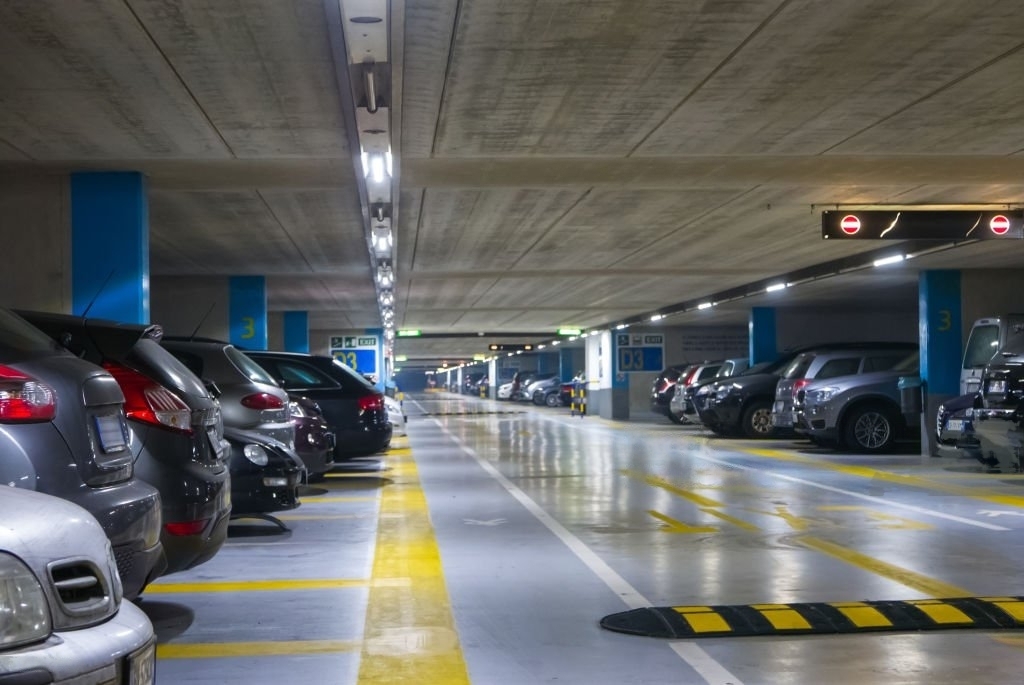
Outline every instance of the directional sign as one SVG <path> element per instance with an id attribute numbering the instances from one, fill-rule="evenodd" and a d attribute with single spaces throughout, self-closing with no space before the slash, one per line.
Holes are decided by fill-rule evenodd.
<path id="1" fill-rule="evenodd" d="M 896 211 L 869 210 L 852 212 L 822 211 L 822 235 L 823 239 L 862 240 L 943 240 L 947 241 L 989 239 L 1024 239 L 1024 210 L 1015 209 L 1002 211 L 980 211 L 970 210 L 944 211 L 914 210 Z"/>
<path id="2" fill-rule="evenodd" d="M 331 356 L 362 374 L 378 374 L 377 361 L 378 352 L 377 348 L 379 338 L 375 335 L 346 335 L 342 336 L 330 336 L 330 350 Z"/>

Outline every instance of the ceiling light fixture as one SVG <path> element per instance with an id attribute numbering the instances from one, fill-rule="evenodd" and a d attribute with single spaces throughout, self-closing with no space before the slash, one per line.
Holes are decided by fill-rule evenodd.
<path id="1" fill-rule="evenodd" d="M 873 267 L 878 267 L 902 262 L 905 258 L 905 255 L 901 254 L 891 256 L 875 260 L 873 263 Z"/>
<path id="2" fill-rule="evenodd" d="M 780 291 L 786 289 L 789 285 L 786 283 L 778 283 L 767 286 L 765 290 L 770 293 Z"/>
<path id="3" fill-rule="evenodd" d="M 698 304 L 697 309 L 700 310 L 704 310 L 708 309 L 712 307 L 714 303 L 709 302 L 706 302 Z"/>
<path id="4" fill-rule="evenodd" d="M 623 330 L 628 328 L 630 324 L 628 324 L 622 323 L 624 324 L 620 324 L 615 327 L 615 330 Z"/>
<path id="5" fill-rule="evenodd" d="M 655 314 L 650 317 L 650 321 L 652 322 L 656 322 L 662 320 L 665 316 L 661 314 Z"/>

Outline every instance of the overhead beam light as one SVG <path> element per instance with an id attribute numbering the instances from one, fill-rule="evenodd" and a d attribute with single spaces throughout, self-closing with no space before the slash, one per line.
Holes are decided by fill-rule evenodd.
<path id="1" fill-rule="evenodd" d="M 655 314 L 650 317 L 650 321 L 652 322 L 656 322 L 661 320 L 665 318 L 664 315 L 660 314 Z"/>
<path id="2" fill-rule="evenodd" d="M 901 254 L 891 256 L 879 259 L 873 262 L 873 266 L 877 267 L 899 263 L 905 260 L 905 255 Z"/>
<path id="3" fill-rule="evenodd" d="M 711 308 L 714 304 L 710 302 L 705 302 L 703 303 L 699 303 L 697 309 L 700 310 L 705 310 Z"/>
<path id="4" fill-rule="evenodd" d="M 582 329 L 578 328 L 570 327 L 564 327 L 557 330 L 558 335 L 571 336 L 578 336 L 582 333 Z"/>
<path id="5" fill-rule="evenodd" d="M 615 327 L 615 330 L 623 330 L 628 328 L 630 324 L 628 324 L 622 323 L 624 324 L 620 324 Z"/>
<path id="6" fill-rule="evenodd" d="M 788 287 L 788 283 L 776 283 L 766 287 L 766 292 L 775 292 L 783 290 Z"/>

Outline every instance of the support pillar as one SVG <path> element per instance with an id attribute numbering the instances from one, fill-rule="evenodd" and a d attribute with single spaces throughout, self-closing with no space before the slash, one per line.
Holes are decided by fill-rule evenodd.
<path id="1" fill-rule="evenodd" d="M 286 311 L 283 315 L 283 338 L 285 350 L 291 352 L 309 353 L 309 328 L 307 311 Z"/>
<path id="2" fill-rule="evenodd" d="M 564 348 L 559 350 L 559 375 L 562 381 L 566 381 L 570 380 L 575 375 L 576 371 L 573 367 L 573 350 Z"/>
<path id="3" fill-rule="evenodd" d="M 749 340 L 749 360 L 751 365 L 775 360 L 777 356 L 777 336 L 775 307 L 753 307 L 750 313 L 748 326 Z"/>
<path id="4" fill-rule="evenodd" d="M 487 397 L 493 400 L 497 398 L 497 389 L 499 384 L 498 371 L 498 363 L 496 358 L 492 358 L 488 363 L 487 369 L 488 377 L 488 384 Z"/>
<path id="5" fill-rule="evenodd" d="M 962 356 L 961 272 L 956 270 L 922 271 L 919 276 L 919 319 L 920 375 L 924 385 L 923 414 L 921 424 L 922 456 L 937 456 L 935 429 L 936 412 L 941 403 L 959 394 L 959 380 Z"/>
<path id="6" fill-rule="evenodd" d="M 239 347 L 252 350 L 265 350 L 267 346 L 267 302 L 265 278 L 261 276 L 232 276 L 229 280 L 229 341 Z"/>
<path id="7" fill-rule="evenodd" d="M 149 280 L 149 239 L 147 191 L 145 177 L 139 172 L 83 172 L 71 174 L 72 313 L 97 318 L 105 318 L 127 323 L 150 323 Z"/>

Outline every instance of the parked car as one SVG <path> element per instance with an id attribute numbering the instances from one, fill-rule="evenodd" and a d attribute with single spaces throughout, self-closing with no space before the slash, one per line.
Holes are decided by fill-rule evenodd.
<path id="1" fill-rule="evenodd" d="M 827 373 L 827 366 L 840 358 L 825 363 L 825 372 L 799 390 L 794 402 L 795 430 L 818 444 L 838 444 L 841 448 L 866 453 L 886 452 L 900 439 L 918 440 L 920 436 L 919 413 L 903 414 L 901 410 L 901 393 L 898 383 L 901 376 L 916 376 L 919 372 L 919 354 L 915 351 L 889 370 L 862 372 L 833 376 Z M 847 350 L 839 354 L 851 354 Z"/>
<path id="2" fill-rule="evenodd" d="M 1024 326 L 1024 314 L 1016 314 L 1008 313 L 976 320 L 973 324 L 965 346 L 961 372 L 960 387 L 961 395 L 975 393 L 983 390 L 982 379 L 986 366 L 995 359 L 1007 346 L 1016 347 L 1015 338 L 1021 335 L 1021 331 Z"/>
<path id="3" fill-rule="evenodd" d="M 114 377 L 100 367 L 72 356 L 42 332 L 8 310 L 0 309 L 0 437 L 0 482 L 61 497 L 82 506 L 96 518 L 111 541 L 126 596 L 134 598 L 165 569 L 166 561 L 161 541 L 160 495 L 155 488 L 134 476 L 134 456 L 138 450 L 137 438 L 129 429 L 124 410 L 124 396 Z"/>
<path id="4" fill-rule="evenodd" d="M 548 377 L 534 382 L 526 389 L 533 404 L 540 406 L 547 406 L 554 407 L 563 405 L 563 397 L 562 382 L 558 375 L 553 375 Z"/>
<path id="5" fill-rule="evenodd" d="M 946 401 L 938 407 L 936 419 L 937 447 L 941 451 L 951 451 L 955 454 L 975 459 L 989 467 L 998 467 L 998 460 L 990 454 L 986 455 L 981 450 L 980 442 L 974 432 L 973 427 L 974 409 L 976 405 L 980 406 L 981 400 L 978 393 L 971 393 L 956 397 Z"/>
<path id="6" fill-rule="evenodd" d="M 231 344 L 217 341 L 203 341 L 164 337 L 160 343 L 206 384 L 212 384 L 218 394 L 225 428 L 231 428 L 263 434 L 295 449 L 295 428 L 289 415 L 288 395 L 262 367 Z"/>
<path id="7" fill-rule="evenodd" d="M 199 379 L 158 343 L 164 331 L 158 326 L 130 324 L 59 314 L 19 312 L 24 318 L 56 340 L 75 355 L 104 367 L 117 381 L 125 397 L 128 424 L 139 438 L 139 449 L 135 451 L 135 475 L 158 489 L 161 495 L 163 524 L 161 539 L 167 559 L 167 574 L 194 567 L 212 558 L 226 541 L 231 504 L 228 462 L 229 445 L 224 439 L 219 404 Z"/>
<path id="8" fill-rule="evenodd" d="M 674 422 L 679 423 L 687 423 L 694 412 L 692 400 L 695 392 L 701 385 L 715 379 L 730 377 L 737 368 L 741 370 L 747 367 L 746 360 L 722 360 L 699 365 L 693 372 L 684 377 L 681 376 L 672 395 L 669 406 Z"/>
<path id="9" fill-rule="evenodd" d="M 914 343 L 879 343 L 870 347 L 850 349 L 846 348 L 810 349 L 796 356 L 782 373 L 777 385 L 771 415 L 771 426 L 780 429 L 792 429 L 796 423 L 794 403 L 798 393 L 814 381 L 892 369 L 917 350 L 918 345 Z M 896 395 L 896 407 L 900 406 Z"/>
<path id="10" fill-rule="evenodd" d="M 698 365 L 689 363 L 669 366 L 662 370 L 653 381 L 651 395 L 651 410 L 655 413 L 663 415 L 675 423 L 681 423 L 682 419 L 678 419 L 671 413 L 671 401 L 675 393 L 677 384 L 681 378 L 685 378 L 685 375 L 694 372 Z"/>
<path id="11" fill-rule="evenodd" d="M 22 489 L 0 486 L 0 576 L 3 580 L 0 609 L 0 682 L 25 685 L 57 683 L 107 683 L 152 685 L 155 663 L 155 634 L 147 615 L 123 598 L 113 548 L 104 530 L 90 513 L 75 504 L 51 496 Z"/>
<path id="12" fill-rule="evenodd" d="M 1000 339 L 999 351 L 984 368 L 977 400 L 973 409 L 972 422 L 973 434 L 978 443 L 978 449 L 987 464 L 1004 472 L 1019 472 L 1023 470 L 1022 457 L 1024 453 L 1024 317 L 1017 323 L 1004 330 L 1005 336 Z"/>
<path id="13" fill-rule="evenodd" d="M 336 441 L 334 433 L 324 417 L 318 404 L 309 398 L 301 395 L 289 393 L 289 412 L 296 431 L 295 450 L 302 461 L 310 478 L 317 478 L 332 469 L 335 465 L 334 456 Z"/>
<path id="14" fill-rule="evenodd" d="M 404 411 L 403 402 L 395 398 L 389 396 L 385 396 L 384 401 L 387 412 L 388 418 L 391 423 L 393 436 L 402 436 L 406 435 L 406 429 L 407 417 Z"/>
<path id="15" fill-rule="evenodd" d="M 486 372 L 466 372 L 463 377 L 461 390 L 462 394 L 479 395 L 479 383 L 486 378 Z"/>
<path id="16" fill-rule="evenodd" d="M 272 512 L 293 509 L 299 506 L 299 488 L 304 481 L 308 480 L 304 464 L 292 447 L 261 432 L 225 427 L 225 436 L 231 446 L 231 469 L 232 479 L 233 517 L 260 515 Z"/>
<path id="17" fill-rule="evenodd" d="M 388 448 L 393 432 L 385 407 L 384 395 L 353 369 L 331 357 L 298 353 L 253 351 L 246 354 L 287 391 L 303 394 L 317 403 L 336 437 L 335 460 L 341 461 L 378 452 Z"/>
<path id="18" fill-rule="evenodd" d="M 734 378 L 729 378 L 713 382 L 700 403 L 695 403 L 701 422 L 716 434 L 752 438 L 770 438 L 779 434 L 771 422 L 771 414 L 777 385 L 782 373 L 802 353 L 814 350 L 821 351 L 850 349 L 855 350 L 869 348 L 877 343 L 840 343 L 819 344 L 801 347 L 786 352 L 773 362 L 758 369 L 756 373 L 748 372 Z"/>

